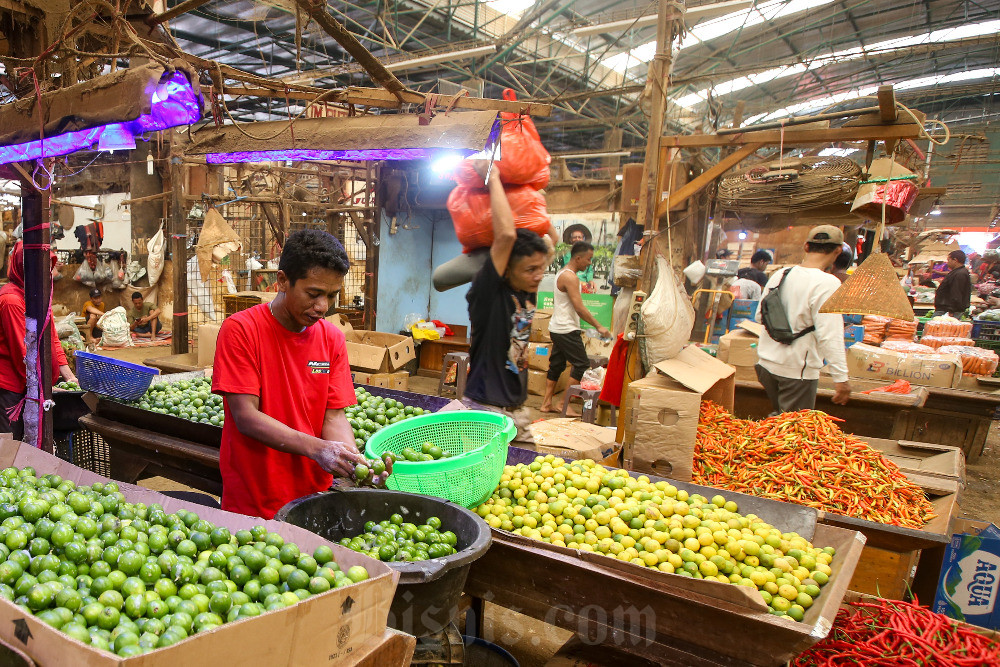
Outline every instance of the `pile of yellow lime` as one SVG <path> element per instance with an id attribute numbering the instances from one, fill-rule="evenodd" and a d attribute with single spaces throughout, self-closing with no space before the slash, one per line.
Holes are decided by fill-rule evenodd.
<path id="1" fill-rule="evenodd" d="M 753 514 L 739 515 L 737 504 L 717 494 L 710 500 L 661 481 L 653 482 L 646 476 L 632 476 L 625 470 L 606 468 L 590 460 L 568 462 L 551 455 L 537 457 L 532 463 L 506 467 L 496 492 L 475 510 L 491 527 L 560 546 L 589 551 L 663 572 L 757 588 L 773 614 L 800 621 L 832 574 L 831 565 L 835 552 L 832 547 L 816 548 L 796 533 L 783 533 Z"/>

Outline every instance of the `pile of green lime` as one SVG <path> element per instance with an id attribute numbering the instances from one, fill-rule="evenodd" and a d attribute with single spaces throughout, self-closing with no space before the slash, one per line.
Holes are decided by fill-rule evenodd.
<path id="1" fill-rule="evenodd" d="M 401 514 L 395 512 L 389 519 L 379 522 L 369 521 L 364 525 L 365 533 L 351 538 L 344 538 L 339 541 L 341 545 L 385 562 L 410 562 L 444 557 L 456 553 L 457 536 L 450 530 L 441 531 L 442 523 L 438 517 L 431 517 L 422 525 L 405 522 Z"/>
<path id="2" fill-rule="evenodd" d="M 360 565 L 341 571 L 329 546 L 321 545 L 310 555 L 261 526 L 231 532 L 182 509 L 168 515 L 160 505 L 129 504 L 114 483 L 79 486 L 54 474 L 37 477 L 34 468 L 7 468 L 0 473 L 0 596 L 9 599 L 44 622 L 89 645 L 127 657 L 169 646 L 190 636 L 230 622 L 290 606 L 313 595 L 368 579 L 368 571 Z"/>
<path id="3" fill-rule="evenodd" d="M 394 462 L 401 460 L 411 462 L 423 462 L 443 459 L 450 457 L 449 453 L 445 451 L 440 447 L 431 442 L 426 442 L 421 445 L 419 451 L 411 447 L 404 447 L 399 454 L 388 452 Z"/>
<path id="4" fill-rule="evenodd" d="M 81 391 L 81 387 L 77 382 L 64 380 L 57 383 L 54 388 L 56 388 L 68 391 Z"/>
<path id="5" fill-rule="evenodd" d="M 359 449 L 363 451 L 368 439 L 375 433 L 385 427 L 403 420 L 429 413 L 423 408 L 405 405 L 401 402 L 394 399 L 372 395 L 362 387 L 355 388 L 357 405 L 346 408 L 346 416 L 354 432 L 355 442 Z"/>
<path id="6" fill-rule="evenodd" d="M 172 383 L 163 382 L 155 384 L 137 401 L 132 404 L 141 409 L 169 415 L 196 422 L 221 427 L 224 422 L 224 406 L 222 397 L 211 393 L 211 378 L 196 378 Z"/>

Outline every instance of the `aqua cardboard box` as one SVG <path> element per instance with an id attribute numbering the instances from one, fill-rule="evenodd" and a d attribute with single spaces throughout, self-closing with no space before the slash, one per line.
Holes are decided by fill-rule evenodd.
<path id="1" fill-rule="evenodd" d="M 993 523 L 983 526 L 969 526 L 969 532 L 954 535 L 946 549 L 937 591 L 932 610 L 963 622 L 991 629 L 1000 629 L 1000 609 L 997 604 L 998 592 L 1000 588 L 1000 530 Z"/>

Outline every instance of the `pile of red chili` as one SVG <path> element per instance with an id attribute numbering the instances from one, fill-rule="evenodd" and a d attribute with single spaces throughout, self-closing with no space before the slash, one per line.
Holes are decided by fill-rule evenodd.
<path id="1" fill-rule="evenodd" d="M 854 602 L 849 608 L 841 608 L 829 636 L 800 655 L 791 663 L 791 667 L 818 667 L 848 665 L 870 665 L 963 667 L 1000 666 L 1000 644 L 947 617 L 912 603 L 871 598 L 871 601 Z"/>
<path id="2" fill-rule="evenodd" d="M 738 419 L 717 404 L 705 400 L 702 404 L 695 452 L 693 482 L 700 484 L 803 505 L 830 512 L 903 527 L 919 528 L 936 516 L 922 489 L 907 479 L 895 464 L 865 442 L 841 430 L 835 422 L 840 421 L 821 411 L 809 410 L 783 414 L 760 421 Z"/>

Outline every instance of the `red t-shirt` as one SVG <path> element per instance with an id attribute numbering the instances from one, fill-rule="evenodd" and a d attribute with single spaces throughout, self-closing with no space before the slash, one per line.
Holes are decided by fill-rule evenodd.
<path id="1" fill-rule="evenodd" d="M 26 325 L 24 292 L 13 284 L 8 284 L 0 288 L 0 388 L 17 393 L 25 393 L 27 388 L 25 359 L 26 355 L 25 338 Z M 59 366 L 68 364 L 67 358 L 58 338 L 53 317 L 51 324 L 51 353 L 53 377 L 53 383 L 59 380 Z"/>
<path id="2" fill-rule="evenodd" d="M 265 303 L 227 317 L 220 329 L 214 362 L 213 392 L 254 395 L 260 397 L 260 411 L 299 432 L 320 437 L 327 409 L 342 409 L 356 402 L 343 333 L 329 322 L 322 320 L 299 333 L 290 332 L 277 321 Z M 286 503 L 302 496 L 328 489 L 333 478 L 309 458 L 276 450 L 239 432 L 231 415 L 229 403 L 225 400 L 225 415 L 220 456 L 220 466 L 223 483 L 222 506 L 224 510 L 269 519 Z"/>

